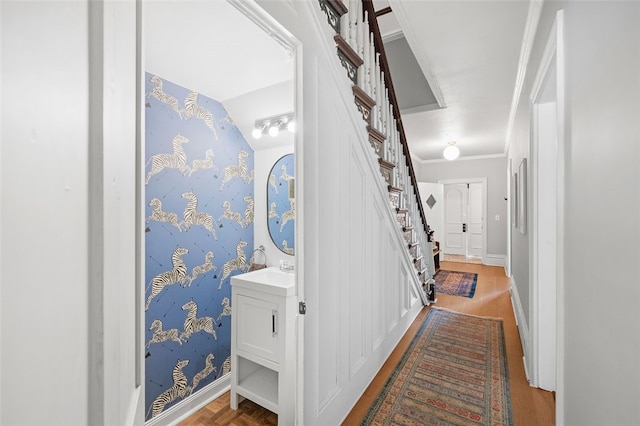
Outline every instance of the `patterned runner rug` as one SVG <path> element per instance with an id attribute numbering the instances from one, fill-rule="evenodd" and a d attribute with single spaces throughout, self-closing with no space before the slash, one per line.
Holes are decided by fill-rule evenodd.
<path id="1" fill-rule="evenodd" d="M 434 277 L 436 289 L 436 294 L 439 293 L 472 298 L 474 295 L 477 283 L 478 274 L 474 273 L 470 273 L 444 270 L 439 270 Z"/>
<path id="2" fill-rule="evenodd" d="M 361 425 L 513 425 L 511 407 L 506 350 L 502 320 L 461 314 L 432 307 L 415 337 L 364 419 Z"/>

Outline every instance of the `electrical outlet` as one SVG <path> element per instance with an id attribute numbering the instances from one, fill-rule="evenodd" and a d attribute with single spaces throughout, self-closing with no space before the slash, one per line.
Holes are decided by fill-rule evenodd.
<path id="1" fill-rule="evenodd" d="M 500 220 L 500 215 L 495 215 L 495 220 L 498 221 Z"/>

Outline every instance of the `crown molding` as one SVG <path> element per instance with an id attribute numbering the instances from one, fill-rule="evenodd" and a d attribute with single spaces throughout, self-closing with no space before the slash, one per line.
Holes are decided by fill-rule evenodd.
<path id="1" fill-rule="evenodd" d="M 504 150 L 505 155 L 508 153 L 511 142 L 511 137 L 515 120 L 515 117 L 522 92 L 523 87 L 528 65 L 536 35 L 540 17 L 543 6 L 544 0 L 531 0 L 529 6 L 521 48 L 516 79 L 507 128 Z"/>
<path id="2" fill-rule="evenodd" d="M 438 159 L 424 160 L 414 156 L 412 156 L 412 162 L 421 164 L 443 163 L 450 163 L 462 161 L 481 160 L 491 159 L 498 158 L 505 158 L 507 153 L 502 153 L 500 154 L 492 154 L 472 156 L 459 157 L 455 160 Z"/>

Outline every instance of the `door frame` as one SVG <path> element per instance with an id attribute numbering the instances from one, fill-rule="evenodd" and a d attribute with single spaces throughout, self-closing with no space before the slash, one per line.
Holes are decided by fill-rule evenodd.
<path id="1" fill-rule="evenodd" d="M 304 231 L 304 193 L 302 189 L 304 185 L 304 170 L 302 166 L 304 162 L 303 125 L 303 43 L 297 38 L 267 10 L 266 10 L 254 0 L 226 0 L 267 33 L 285 49 L 290 51 L 294 69 L 294 113 L 296 121 L 296 130 L 294 136 L 294 162 L 296 182 L 294 187 L 296 203 L 295 238 L 295 285 L 298 302 L 304 301 L 304 260 L 305 256 Z M 294 404 L 295 424 L 304 424 L 304 332 L 305 328 L 304 315 L 297 315 L 296 320 L 295 345 L 296 349 L 294 360 L 296 365 L 294 382 L 296 387 Z"/>
<path id="2" fill-rule="evenodd" d="M 563 11 L 559 10 L 552 26 L 539 67 L 532 86 L 529 102 L 531 123 L 530 128 L 531 143 L 530 150 L 531 159 L 532 219 L 530 246 L 530 274 L 531 350 L 532 354 L 530 362 L 531 382 L 533 386 L 539 386 L 544 363 L 550 362 L 549 353 L 542 353 L 541 346 L 549 342 L 543 342 L 544 337 L 541 332 L 546 327 L 555 326 L 555 354 L 556 424 L 563 424 L 564 400 L 563 378 L 564 374 L 564 323 L 563 319 L 564 291 L 564 240 L 562 232 L 564 228 L 564 200 L 565 186 L 564 182 L 565 120 L 565 98 L 563 24 Z M 556 149 L 555 169 L 556 175 L 555 188 L 546 188 L 556 191 L 556 208 L 555 215 L 556 227 L 555 238 L 556 248 L 555 259 L 556 267 L 555 276 L 556 280 L 555 288 L 541 288 L 537 283 L 541 274 L 541 260 L 546 255 L 541 247 L 544 236 L 540 226 L 541 214 L 540 192 L 546 189 L 539 186 L 540 166 L 540 157 L 538 127 L 541 121 L 539 105 L 544 104 L 541 99 L 545 92 L 549 78 L 555 78 L 555 88 L 551 102 L 555 101 L 556 107 L 555 123 Z M 553 292 L 556 300 L 554 308 L 551 312 L 541 306 L 540 299 Z"/>
<path id="3" fill-rule="evenodd" d="M 482 206 L 481 208 L 483 216 L 482 221 L 482 227 L 483 231 L 482 236 L 483 245 L 482 254 L 482 263 L 485 264 L 487 255 L 487 177 L 481 177 L 479 178 L 448 179 L 440 179 L 436 183 L 445 185 L 450 184 L 459 184 L 482 183 Z M 446 198 L 442 200 L 445 204 L 444 211 L 446 212 Z"/>
<path id="4" fill-rule="evenodd" d="M 304 238 L 303 229 L 304 194 L 302 190 L 304 181 L 303 158 L 303 80 L 302 76 L 303 64 L 302 42 L 270 13 L 254 0 L 223 0 L 230 4 L 265 32 L 291 54 L 294 71 L 294 111 L 296 122 L 296 130 L 294 137 L 295 171 L 296 181 L 295 189 L 296 205 L 295 236 L 296 241 L 295 268 L 296 293 L 299 300 L 304 300 Z M 145 406 L 144 399 L 145 374 L 144 369 L 145 345 L 144 308 L 145 293 L 144 250 L 145 227 L 144 178 L 145 174 L 144 157 L 145 136 L 144 121 L 145 105 L 144 101 L 145 91 L 144 87 L 145 61 L 144 0 L 134 0 L 136 4 L 136 49 L 137 104 L 136 155 L 136 185 L 137 189 L 136 214 L 138 224 L 136 246 L 137 256 L 136 260 L 138 283 L 136 290 L 136 383 L 140 383 L 139 389 L 141 402 L 138 408 L 143 411 L 135 416 L 144 423 Z M 294 403 L 296 424 L 303 424 L 303 383 L 304 315 L 297 315 L 295 363 L 296 369 L 294 378 L 296 386 Z M 221 395 L 218 388 L 182 404 L 187 410 L 170 412 L 156 421 L 174 424 L 194 413 Z M 229 389 L 229 380 L 221 393 Z M 145 423 L 153 425 L 153 419 Z M 173 407 L 181 406 L 182 402 Z"/>

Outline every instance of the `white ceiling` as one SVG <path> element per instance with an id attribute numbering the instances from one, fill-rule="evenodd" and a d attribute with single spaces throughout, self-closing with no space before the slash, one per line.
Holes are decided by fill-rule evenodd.
<path id="1" fill-rule="evenodd" d="M 228 2 L 224 0 L 198 1 L 177 1 L 150 1 L 144 3 L 145 70 L 162 78 L 221 102 L 254 149 L 260 149 L 292 144 L 294 139 L 286 131 L 276 138 L 265 137 L 256 142 L 250 135 L 257 119 L 294 111 L 293 85 L 294 65 L 291 55 L 265 32 Z"/>
<path id="2" fill-rule="evenodd" d="M 430 97 L 425 108 L 416 107 L 402 111 L 405 131 L 414 160 L 442 160 L 442 151 L 450 140 L 455 140 L 461 151 L 461 157 L 504 155 L 505 141 L 520 52 L 529 5 L 527 1 L 447 0 L 373 0 L 376 10 L 390 5 L 392 12 L 378 18 L 381 28 L 388 41 L 404 37 L 415 56 L 412 60 L 414 69 L 417 63 L 421 72 L 407 72 L 412 62 L 399 59 L 390 68 L 400 68 L 393 76 L 398 95 L 411 92 L 417 86 L 411 75 L 424 74 L 437 101 Z M 263 31 L 226 1 L 145 1 L 145 70 L 222 102 L 249 141 L 253 143 L 250 132 L 256 119 L 293 111 L 293 63 L 288 53 Z M 274 146 L 292 141 L 262 139 L 256 148 Z"/>
<path id="3" fill-rule="evenodd" d="M 529 5 L 527 1 L 490 1 L 482 0 L 460 1 L 414 1 L 388 0 L 393 17 L 404 35 L 442 108 L 415 113 L 402 113 L 405 132 L 414 159 L 425 160 L 442 159 L 442 151 L 450 140 L 454 140 L 461 151 L 461 157 L 503 155 L 511 105 L 515 84 L 520 52 Z M 389 17 L 384 16 L 387 33 L 395 33 Z M 394 85 L 408 84 L 412 82 L 394 80 Z M 375 1 L 376 9 L 383 7 Z"/>

